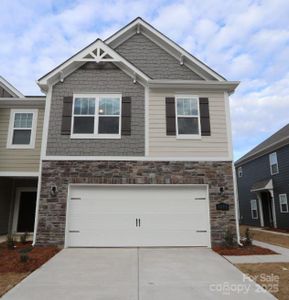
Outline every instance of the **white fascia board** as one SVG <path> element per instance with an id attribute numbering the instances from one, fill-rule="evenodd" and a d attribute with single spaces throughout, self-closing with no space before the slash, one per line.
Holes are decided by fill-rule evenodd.
<path id="1" fill-rule="evenodd" d="M 147 85 L 151 88 L 195 88 L 200 89 L 221 90 L 225 90 L 229 92 L 234 92 L 235 88 L 236 89 L 240 82 L 238 81 L 207 81 L 187 80 L 149 80 Z"/>
<path id="2" fill-rule="evenodd" d="M 20 171 L 0 171 L 0 177 L 39 177 L 39 172 L 28 172 L 22 171 L 24 172 Z"/>
<path id="3" fill-rule="evenodd" d="M 89 46 L 80 51 L 79 53 L 73 56 L 65 62 L 57 67 L 52 71 L 37 81 L 37 83 L 42 89 L 46 90 L 49 83 L 49 79 L 50 79 L 56 75 L 60 74 L 61 71 L 63 71 L 71 65 L 76 62 L 80 62 L 83 64 L 88 61 L 83 61 L 83 58 L 88 55 L 98 47 L 99 47 L 108 53 L 114 60 L 114 61 L 122 64 L 126 66 L 131 70 L 132 74 L 136 74 L 140 77 L 147 81 L 147 80 L 151 79 L 148 76 L 138 69 L 119 54 L 103 42 L 102 40 L 98 39 L 93 43 Z M 74 71 L 73 67 L 70 73 Z M 63 74 L 64 77 L 68 75 Z M 60 75 L 58 79 L 60 81 Z M 79 67 L 79 64 L 76 65 Z"/>
<path id="4" fill-rule="evenodd" d="M 3 86 L 9 90 L 16 96 L 19 98 L 25 98 L 25 96 L 13 86 L 5 79 L 1 76 L 0 77 L 0 84 L 1 82 Z"/>
<path id="5" fill-rule="evenodd" d="M 164 41 L 168 46 L 173 48 L 177 50 L 180 54 L 180 56 L 182 56 L 189 60 L 202 69 L 219 81 L 226 81 L 223 77 L 211 69 L 195 57 L 181 47 L 163 34 L 157 30 L 149 24 L 140 18 L 137 18 L 137 19 L 129 24 L 112 36 L 105 40 L 105 43 L 110 44 L 114 41 L 122 36 L 122 35 L 126 34 L 127 31 L 131 31 L 132 28 L 140 25 L 146 29 L 148 31 L 152 33 L 160 39 Z"/>
<path id="6" fill-rule="evenodd" d="M 142 156 L 106 156 L 42 156 L 42 160 L 57 161 L 57 160 L 62 161 L 185 161 L 198 162 L 203 161 L 201 162 L 210 161 L 230 161 L 231 163 L 232 159 L 228 156 L 218 157 L 177 157 L 160 157 L 146 156 L 148 157 Z"/>

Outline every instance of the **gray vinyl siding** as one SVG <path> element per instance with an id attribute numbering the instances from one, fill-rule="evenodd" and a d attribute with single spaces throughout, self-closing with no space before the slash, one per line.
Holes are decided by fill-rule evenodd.
<path id="1" fill-rule="evenodd" d="M 252 199 L 257 199 L 256 194 L 249 191 L 253 184 L 259 181 L 272 178 L 273 184 L 275 204 L 277 227 L 280 228 L 289 228 L 289 213 L 281 213 L 280 209 L 279 194 L 286 193 L 289 202 L 289 145 L 288 145 L 281 148 L 276 151 L 277 155 L 279 169 L 279 173 L 271 176 L 270 170 L 269 153 L 253 160 L 242 165 L 243 175 L 241 178 L 237 177 L 239 199 L 240 215 L 240 220 L 241 224 L 244 224 L 260 226 L 260 215 L 257 221 L 251 218 L 250 201 Z"/>
<path id="2" fill-rule="evenodd" d="M 0 87 L 0 98 L 4 97 L 5 98 L 12 98 L 13 96 L 13 95 L 1 86 Z"/>
<path id="3" fill-rule="evenodd" d="M 176 59 L 169 54 L 168 53 L 142 34 L 135 34 L 130 38 L 117 47 L 115 50 L 141 70 L 153 79 L 166 79 L 199 80 L 203 80 L 203 79 L 187 67 L 184 65 L 180 65 L 180 61 Z"/>
<path id="4" fill-rule="evenodd" d="M 38 172 L 39 170 L 40 153 L 42 138 L 44 112 L 44 108 L 38 108 L 37 128 L 36 132 L 35 149 L 7 149 L 7 140 L 8 136 L 10 115 L 11 109 L 7 108 L 0 108 L 0 172 L 16 172 L 14 171 L 23 172 Z"/>
<path id="5" fill-rule="evenodd" d="M 140 156 L 144 155 L 144 87 L 137 83 L 135 85 L 132 79 L 119 69 L 94 69 L 80 68 L 65 79 L 63 83 L 59 82 L 53 87 L 51 105 L 47 146 L 47 155 L 68 156 L 66 155 L 79 156 Z M 61 135 L 61 128 L 63 101 L 63 97 L 68 96 L 72 96 L 76 93 L 119 93 L 123 96 L 131 96 L 131 136 L 121 136 L 121 139 L 71 139 L 70 135 Z"/>

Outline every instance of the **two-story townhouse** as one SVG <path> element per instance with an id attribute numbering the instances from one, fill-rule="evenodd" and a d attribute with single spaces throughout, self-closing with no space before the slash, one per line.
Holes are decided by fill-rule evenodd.
<path id="1" fill-rule="evenodd" d="M 285 229 L 289 229 L 289 211 L 288 207 L 289 189 L 289 124 L 278 131 L 235 162 L 235 166 L 237 178 L 239 205 L 239 210 L 240 224 L 244 224 L 253 226 L 270 227 Z"/>
<path id="2" fill-rule="evenodd" d="M 16 234 L 26 232 L 33 232 L 34 228 L 37 188 L 39 174 L 40 154 L 45 103 L 45 96 L 25 96 L 2 77 L 0 75 L 0 235 L 10 233 Z"/>
<path id="3" fill-rule="evenodd" d="M 229 95 L 238 87 L 238 82 L 228 81 L 140 18 L 139 17 L 104 41 L 98 39 L 38 80 L 41 90 L 46 93 L 46 103 L 41 161 L 41 175 L 37 202 L 36 229 L 33 242 L 38 245 L 55 244 L 67 247 L 92 246 L 210 246 L 223 241 L 225 231 L 230 228 L 236 236 L 236 208 L 234 194 L 229 102 Z"/>

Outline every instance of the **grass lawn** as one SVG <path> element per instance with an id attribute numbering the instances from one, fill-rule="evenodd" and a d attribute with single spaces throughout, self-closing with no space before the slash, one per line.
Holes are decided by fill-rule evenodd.
<path id="1" fill-rule="evenodd" d="M 261 264 L 238 264 L 236 265 L 242 272 L 251 276 L 257 276 L 253 279 L 266 289 L 278 299 L 281 300 L 287 300 L 289 293 L 289 263 L 263 263 Z"/>
<path id="2" fill-rule="evenodd" d="M 258 231 L 253 228 L 250 227 L 250 231 L 252 235 L 252 239 L 259 241 L 264 242 L 275 245 L 284 247 L 289 248 L 289 233 L 287 237 L 287 235 L 282 235 L 274 233 L 262 231 L 258 230 Z M 244 235 L 245 230 L 250 226 L 241 225 L 240 228 L 240 232 L 241 236 L 245 236 Z"/>
<path id="3" fill-rule="evenodd" d="M 55 247 L 32 247 L 30 243 L 15 243 L 14 249 L 8 249 L 6 243 L 1 243 L 0 246 L 0 297 L 22 280 L 32 272 L 38 268 L 52 257 L 59 252 L 59 249 Z M 25 252 L 23 261 L 20 260 L 21 253 Z"/>

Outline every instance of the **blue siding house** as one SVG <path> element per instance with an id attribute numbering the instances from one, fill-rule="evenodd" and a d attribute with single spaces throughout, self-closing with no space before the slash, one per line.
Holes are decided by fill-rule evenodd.
<path id="1" fill-rule="evenodd" d="M 289 211 L 288 207 L 289 189 L 289 124 L 288 124 L 235 162 L 235 167 L 237 180 L 239 204 L 239 212 L 240 224 L 272 228 L 289 229 Z"/>

